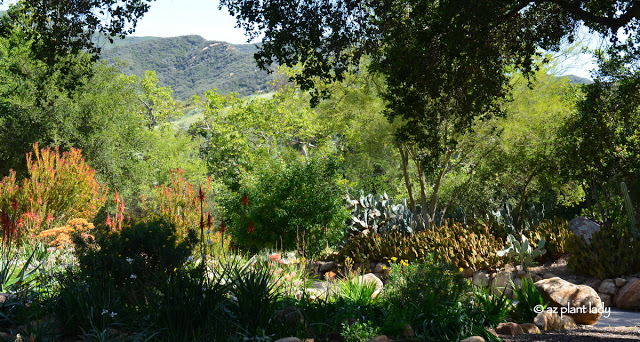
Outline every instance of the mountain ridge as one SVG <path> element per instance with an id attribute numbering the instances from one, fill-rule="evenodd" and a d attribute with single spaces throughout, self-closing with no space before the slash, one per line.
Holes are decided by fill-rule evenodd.
<path id="1" fill-rule="evenodd" d="M 156 72 L 161 85 L 169 85 L 174 91 L 174 96 L 179 99 L 187 99 L 194 94 L 201 94 L 205 91 L 216 88 L 221 94 L 236 92 L 243 96 L 270 91 L 271 87 L 268 83 L 274 79 L 274 75 L 270 74 L 256 66 L 253 54 L 258 50 L 255 44 L 233 44 L 221 41 L 209 41 L 197 35 L 182 36 L 165 38 L 155 37 L 128 37 L 113 44 L 104 45 L 100 57 L 109 63 L 115 63 L 124 74 L 143 76 L 146 70 L 152 70 Z M 125 65 L 121 65 L 115 61 L 123 61 Z"/>

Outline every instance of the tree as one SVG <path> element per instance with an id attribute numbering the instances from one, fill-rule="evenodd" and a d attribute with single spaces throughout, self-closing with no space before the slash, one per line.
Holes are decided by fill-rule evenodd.
<path id="1" fill-rule="evenodd" d="M 95 35 L 104 35 L 111 43 L 114 37 L 120 37 L 133 32 L 137 22 L 148 10 L 152 0 L 90 0 L 84 1 L 72 0 L 22 0 L 10 7 L 6 14 L 0 21 L 0 36 L 8 37 L 17 29 L 23 32 L 25 39 L 38 42 L 31 47 L 37 57 L 50 65 L 59 63 L 59 59 L 69 54 L 76 55 L 83 51 L 91 53 L 93 61 L 97 60 L 100 49 L 96 44 Z"/>
<path id="2" fill-rule="evenodd" d="M 300 63 L 302 71 L 293 78 L 306 90 L 314 87 L 314 78 L 341 80 L 350 66 L 356 65 L 363 55 L 368 54 L 373 57 L 372 69 L 385 76 L 388 87 L 386 93 L 388 114 L 391 118 L 402 117 L 407 124 L 398 132 L 400 139 L 415 141 L 422 147 L 423 160 L 428 170 L 436 168 L 434 162 L 457 143 L 454 137 L 441 128 L 446 124 L 458 133 L 469 129 L 476 118 L 499 113 L 501 100 L 508 95 L 509 73 L 520 69 L 526 77 L 536 69 L 535 59 L 541 49 L 557 49 L 563 37 L 571 40 L 579 23 L 608 38 L 616 48 L 631 51 L 638 36 L 636 29 L 640 6 L 636 1 L 572 1 L 564 0 L 542 1 L 504 0 L 500 1 L 450 0 L 441 1 L 399 0 L 370 1 L 360 0 L 310 0 L 288 1 L 222 0 L 219 6 L 227 8 L 241 26 L 255 38 L 260 32 L 264 34 L 263 43 L 255 58 L 262 68 L 274 63 L 291 66 Z M 631 43 L 618 43 L 617 34 L 622 27 L 629 35 Z M 315 89 L 315 95 L 323 95 L 321 90 Z"/>

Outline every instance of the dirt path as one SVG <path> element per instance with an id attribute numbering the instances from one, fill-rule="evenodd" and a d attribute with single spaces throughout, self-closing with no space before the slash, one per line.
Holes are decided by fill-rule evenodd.
<path id="1" fill-rule="evenodd" d="M 608 328 L 582 327 L 577 329 L 562 331 L 546 331 L 539 334 L 529 334 L 509 337 L 505 336 L 500 336 L 507 342 L 533 341 L 554 342 L 593 342 L 598 341 L 621 342 L 637 341 L 640 340 L 640 327 L 624 327 Z"/>

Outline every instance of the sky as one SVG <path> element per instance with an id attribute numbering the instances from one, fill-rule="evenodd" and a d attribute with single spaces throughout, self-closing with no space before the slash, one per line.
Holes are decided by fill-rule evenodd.
<path id="1" fill-rule="evenodd" d="M 134 36 L 144 36 L 171 37 L 185 35 L 199 35 L 208 40 L 223 41 L 235 44 L 248 43 L 243 30 L 235 27 L 235 20 L 226 9 L 218 10 L 218 0 L 157 0 L 151 3 L 150 9 L 138 23 Z M 581 54 L 565 60 L 560 67 L 559 74 L 571 74 L 589 78 L 589 70 L 594 66 L 591 55 Z M 0 10 L 6 10 L 10 4 L 18 0 L 4 0 L 4 4 L 0 6 Z"/>

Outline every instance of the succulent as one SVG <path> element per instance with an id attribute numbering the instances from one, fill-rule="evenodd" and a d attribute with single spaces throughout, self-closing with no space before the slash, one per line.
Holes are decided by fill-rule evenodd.
<path id="1" fill-rule="evenodd" d="M 497 255 L 501 257 L 505 256 L 510 259 L 515 260 L 522 265 L 523 269 L 526 270 L 528 266 L 532 264 L 533 260 L 546 253 L 545 248 L 544 250 L 545 240 L 541 238 L 535 248 L 531 247 L 531 242 L 525 235 L 521 235 L 521 241 L 517 240 L 514 235 L 510 234 L 507 237 L 507 244 L 505 249 L 497 252 Z"/>
<path id="2" fill-rule="evenodd" d="M 409 210 L 405 199 L 401 204 L 394 204 L 392 199 L 385 193 L 382 195 L 378 194 L 376 195 L 371 194 L 355 199 L 348 196 L 347 201 L 347 209 L 351 210 L 351 217 L 350 221 L 353 234 L 382 233 L 393 230 L 408 233 L 414 233 L 418 224 L 413 213 Z"/>
<path id="3" fill-rule="evenodd" d="M 545 240 L 545 249 L 548 251 L 546 255 L 555 260 L 565 254 L 570 240 L 573 234 L 569 229 L 569 224 L 565 219 L 555 218 L 552 220 L 544 220 L 538 225 L 533 227 L 528 231 L 524 233 L 528 238 L 536 244 L 543 239 Z"/>

